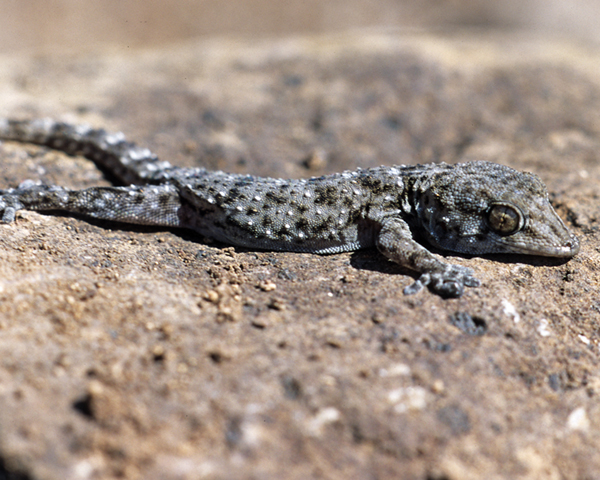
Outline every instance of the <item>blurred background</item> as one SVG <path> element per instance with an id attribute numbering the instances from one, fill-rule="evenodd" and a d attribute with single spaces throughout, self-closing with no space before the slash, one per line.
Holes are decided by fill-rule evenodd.
<path id="1" fill-rule="evenodd" d="M 600 44 L 600 0 L 96 0 L 92 2 L 77 0 L 0 0 L 0 52 L 36 51 L 45 52 L 57 49 L 93 49 L 103 45 L 114 45 L 126 48 L 143 46 L 147 47 L 199 37 L 216 35 L 255 38 L 296 34 L 332 32 L 357 28 L 433 28 L 448 29 L 464 27 L 515 29 L 572 37 Z"/>

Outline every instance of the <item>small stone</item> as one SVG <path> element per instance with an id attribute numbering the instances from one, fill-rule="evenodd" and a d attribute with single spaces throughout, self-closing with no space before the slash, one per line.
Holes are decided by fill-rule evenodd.
<path id="1" fill-rule="evenodd" d="M 220 298 L 219 294 L 214 290 L 209 290 L 204 294 L 203 298 L 208 301 L 217 304 Z"/>
<path id="2" fill-rule="evenodd" d="M 327 156 L 325 150 L 321 149 L 315 149 L 303 162 L 304 167 L 309 170 L 319 170 L 325 167 L 327 163 Z"/>
<path id="3" fill-rule="evenodd" d="M 277 287 L 275 283 L 271 281 L 267 280 L 267 281 L 260 283 L 259 286 L 260 289 L 265 292 L 275 291 Z"/>

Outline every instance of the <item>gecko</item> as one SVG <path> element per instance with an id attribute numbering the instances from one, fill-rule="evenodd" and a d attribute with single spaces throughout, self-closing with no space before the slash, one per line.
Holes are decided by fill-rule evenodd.
<path id="1" fill-rule="evenodd" d="M 196 168 L 180 168 L 160 159 L 148 149 L 127 141 L 122 133 L 111 133 L 83 125 L 73 125 L 48 119 L 26 120 L 1 119 L 0 139 L 41 145 L 73 155 L 83 155 L 111 174 L 125 186 L 95 187 L 77 190 L 25 180 L 18 187 L 0 190 L 0 220 L 4 223 L 14 222 L 18 210 L 60 211 L 116 222 L 191 229 L 224 244 L 260 250 L 331 254 L 375 247 L 388 259 L 415 273 L 417 280 L 402 290 L 404 294 L 414 294 L 426 287 L 442 297 L 460 297 L 467 287 L 479 287 L 480 283 L 471 268 L 447 262 L 428 248 L 472 256 L 500 253 L 569 258 L 579 253 L 579 240 L 568 229 L 550 204 L 546 187 L 537 175 L 490 162 L 476 161 L 466 163 L 384 166 L 303 179 L 268 178 Z"/>

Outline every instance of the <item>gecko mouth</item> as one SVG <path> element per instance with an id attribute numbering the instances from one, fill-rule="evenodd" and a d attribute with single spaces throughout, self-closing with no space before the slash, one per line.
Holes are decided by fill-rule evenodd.
<path id="1" fill-rule="evenodd" d="M 512 243 L 507 247 L 508 253 L 514 253 L 561 258 L 570 258 L 576 255 L 579 251 L 580 247 L 579 240 L 573 234 L 566 242 L 561 245 L 538 245 L 533 247 L 517 243 Z M 506 245 L 503 241 L 497 242 L 506 246 Z"/>

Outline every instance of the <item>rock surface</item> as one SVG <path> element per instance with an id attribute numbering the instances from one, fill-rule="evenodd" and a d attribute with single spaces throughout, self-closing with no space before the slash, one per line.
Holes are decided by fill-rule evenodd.
<path id="1" fill-rule="evenodd" d="M 600 116 L 600 52 L 544 39 L 504 34 L 408 35 L 374 33 L 289 39 L 251 44 L 221 40 L 143 51 L 0 58 L 0 116 L 50 117 L 118 130 L 173 163 L 280 177 L 301 177 L 385 164 L 487 160 L 538 173 L 548 185 L 556 209 L 581 240 L 581 254 L 567 263 L 528 257 L 455 258 L 474 269 L 484 285 L 459 299 L 445 300 L 425 292 L 410 298 L 400 293 L 413 279 L 374 251 L 328 256 L 246 251 L 218 245 L 189 232 L 130 227 L 26 212 L 0 230 L 0 478 L 39 479 L 377 479 L 582 479 L 600 476 L 599 272 Z M 0 143 L 1 186 L 13 186 L 26 178 L 78 188 L 109 183 L 91 162 L 34 146 Z"/>

